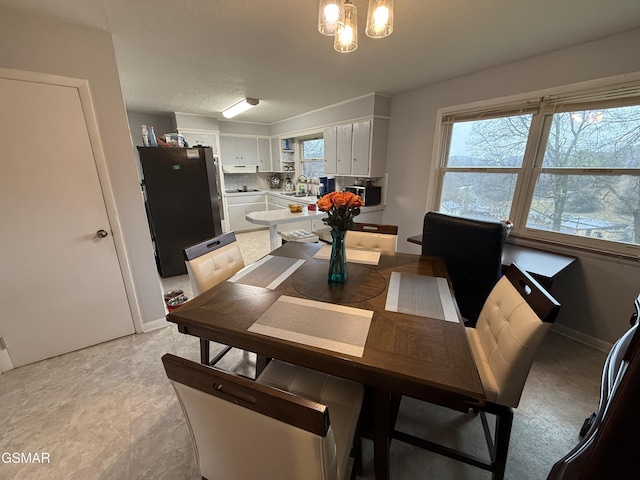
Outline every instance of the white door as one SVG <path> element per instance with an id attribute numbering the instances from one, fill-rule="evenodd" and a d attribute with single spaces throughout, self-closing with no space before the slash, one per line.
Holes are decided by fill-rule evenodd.
<path id="1" fill-rule="evenodd" d="M 94 155 L 79 90 L 75 87 L 4 78 L 0 71 L 0 135 L 2 171 L 0 175 L 0 289 L 2 296 L 0 311 L 0 332 L 14 367 L 30 363 L 133 333 L 134 327 L 98 175 Z"/>

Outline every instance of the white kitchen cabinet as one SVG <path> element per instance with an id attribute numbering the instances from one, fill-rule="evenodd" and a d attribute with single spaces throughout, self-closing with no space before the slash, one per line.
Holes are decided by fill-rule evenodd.
<path id="1" fill-rule="evenodd" d="M 388 119 L 374 119 L 324 128 L 325 174 L 370 177 L 382 177 L 386 172 L 386 157 L 388 126 Z"/>
<path id="2" fill-rule="evenodd" d="M 193 147 L 198 145 L 207 146 L 211 147 L 214 156 L 218 156 L 218 134 L 211 132 L 202 132 L 185 130 L 179 129 L 178 132 L 180 134 L 184 137 L 190 147 Z"/>
<path id="3" fill-rule="evenodd" d="M 227 204 L 228 217 L 227 218 L 229 230 L 238 232 L 241 231 L 262 228 L 258 225 L 248 222 L 245 218 L 248 213 L 259 211 L 263 211 L 267 209 L 266 197 L 265 194 L 250 194 L 244 194 L 225 196 L 225 200 Z"/>
<path id="4" fill-rule="evenodd" d="M 253 137 L 246 137 L 224 136 L 220 136 L 221 161 L 223 165 L 258 165 L 258 153 L 257 138 Z"/>
<path id="5" fill-rule="evenodd" d="M 357 173 L 357 175 L 372 177 L 383 177 L 387 171 L 386 160 L 387 162 L 387 144 L 389 123 L 389 119 L 375 118 L 371 122 L 370 138 L 369 143 L 370 147 L 368 155 L 368 173 Z"/>
<path id="6" fill-rule="evenodd" d="M 251 223 L 246 220 L 246 215 L 252 212 L 262 211 L 266 211 L 266 204 L 262 202 L 260 203 L 254 203 L 235 205 L 228 205 L 228 221 L 230 230 L 236 232 L 253 229 L 262 228 L 261 226 Z"/>
<path id="7" fill-rule="evenodd" d="M 352 143 L 352 124 L 344 124 L 342 125 L 338 125 L 336 129 L 336 149 L 337 171 L 337 175 L 351 175 Z"/>
<path id="8" fill-rule="evenodd" d="M 268 210 L 273 210 L 288 209 L 287 205 L 284 205 L 280 203 L 280 199 L 276 196 L 272 195 L 267 195 L 268 199 Z"/>
<path id="9" fill-rule="evenodd" d="M 326 127 L 323 131 L 324 145 L 324 174 L 331 174 L 335 175 L 337 172 L 336 142 L 337 142 L 336 136 L 337 126 Z"/>
<path id="10" fill-rule="evenodd" d="M 269 138 L 257 138 L 258 158 L 258 172 L 269 172 L 273 171 L 272 165 L 271 152 L 271 144 Z"/>
<path id="11" fill-rule="evenodd" d="M 368 120 L 360 122 L 357 122 L 352 125 L 352 151 L 351 174 L 355 176 L 369 176 L 370 130 L 371 132 L 371 122 Z"/>
<path id="12" fill-rule="evenodd" d="M 273 172 L 282 172 L 281 154 L 280 139 L 278 138 L 270 138 L 271 150 L 271 164 Z"/>

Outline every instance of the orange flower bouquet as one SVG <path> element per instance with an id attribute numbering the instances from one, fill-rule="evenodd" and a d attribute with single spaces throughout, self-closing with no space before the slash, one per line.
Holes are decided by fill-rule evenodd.
<path id="1" fill-rule="evenodd" d="M 318 199 L 317 205 L 319 210 L 327 212 L 327 217 L 322 221 L 334 230 L 346 231 L 353 228 L 354 224 L 353 218 L 360 214 L 360 208 L 363 204 L 361 197 L 350 192 L 332 192 Z"/>
<path id="2" fill-rule="evenodd" d="M 347 230 L 352 229 L 354 225 L 353 218 L 360 214 L 360 208 L 363 204 L 361 197 L 350 192 L 333 192 L 324 196 L 318 200 L 317 205 L 318 209 L 327 213 L 327 217 L 323 218 L 323 222 L 331 227 L 332 243 L 332 247 L 331 256 L 329 262 L 328 281 L 343 283 L 347 281 L 347 266 L 344 240 Z"/>

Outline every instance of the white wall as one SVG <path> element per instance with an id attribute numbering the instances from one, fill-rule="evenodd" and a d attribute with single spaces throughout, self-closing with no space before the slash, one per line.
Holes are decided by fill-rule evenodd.
<path id="1" fill-rule="evenodd" d="M 77 78 L 88 79 L 98 124 L 121 225 L 123 238 L 133 278 L 135 301 L 143 324 L 165 316 L 162 294 L 154 259 L 133 152 L 111 36 L 102 31 L 80 27 L 36 16 L 27 15 L 8 9 L 0 8 L 0 67 L 39 72 Z"/>
<path id="2" fill-rule="evenodd" d="M 636 46 L 640 44 L 640 28 L 626 33 L 587 43 L 432 85 L 394 96 L 391 103 L 391 120 L 388 146 L 387 169 L 389 173 L 387 203 L 383 218 L 385 223 L 399 224 L 399 250 L 418 253 L 420 249 L 403 241 L 406 237 L 421 233 L 423 216 L 427 208 L 427 186 L 432 160 L 436 115 L 438 108 L 497 98 L 640 71 L 640 60 Z M 562 325 L 607 342 L 612 342 L 628 328 L 628 319 L 633 310 L 632 300 L 640 293 L 640 268 L 638 264 L 624 265 L 605 258 L 594 258 L 580 255 L 580 263 L 563 274 L 556 283 L 552 291 L 563 305 L 558 321 Z"/>
<path id="3" fill-rule="evenodd" d="M 130 111 L 126 113 L 130 129 L 132 140 L 134 155 L 138 159 L 136 146 L 143 146 L 142 137 L 142 125 L 153 126 L 156 136 L 159 137 L 167 133 L 175 132 L 170 116 L 158 114 L 149 114 Z"/>

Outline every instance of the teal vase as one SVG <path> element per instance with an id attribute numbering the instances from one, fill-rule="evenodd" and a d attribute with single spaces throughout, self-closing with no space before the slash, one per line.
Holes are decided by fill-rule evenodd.
<path id="1" fill-rule="evenodd" d="M 331 229 L 332 241 L 332 245 L 331 256 L 329 261 L 328 280 L 330 282 L 345 283 L 347 280 L 347 268 L 345 248 L 345 240 L 346 230 L 337 230 Z"/>

